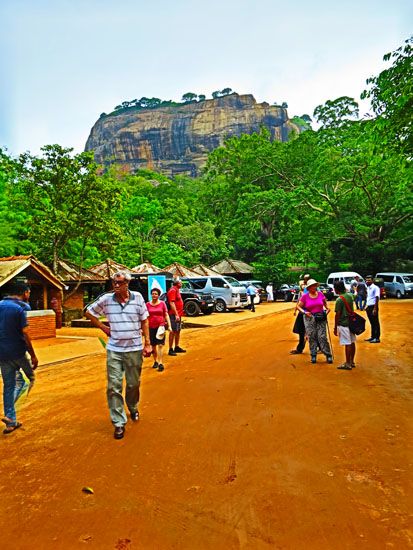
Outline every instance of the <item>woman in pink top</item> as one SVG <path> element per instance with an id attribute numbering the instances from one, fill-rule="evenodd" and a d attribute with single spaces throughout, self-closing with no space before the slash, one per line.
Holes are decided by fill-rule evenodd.
<path id="1" fill-rule="evenodd" d="M 327 305 L 326 299 L 322 292 L 317 290 L 318 282 L 313 279 L 309 279 L 307 283 L 307 292 L 302 295 L 297 305 L 297 309 L 304 314 L 304 321 L 306 332 L 309 342 L 312 363 L 316 363 L 317 353 L 317 345 L 321 350 L 326 356 L 328 364 L 333 362 L 330 346 L 327 337 L 327 315 L 330 310 Z"/>
<path id="2" fill-rule="evenodd" d="M 149 315 L 149 328 L 150 342 L 152 346 L 154 357 L 154 363 L 152 367 L 157 369 L 160 372 L 164 370 L 163 359 L 163 347 L 165 343 L 165 332 L 160 337 L 158 330 L 161 327 L 167 328 L 171 330 L 170 320 L 165 302 L 159 300 L 160 292 L 159 288 L 153 288 L 151 292 L 152 300 L 146 304 Z"/>

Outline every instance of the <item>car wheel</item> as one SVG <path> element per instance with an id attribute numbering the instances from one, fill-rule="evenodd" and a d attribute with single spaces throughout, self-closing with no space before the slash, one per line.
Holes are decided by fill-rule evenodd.
<path id="1" fill-rule="evenodd" d="M 203 311 L 204 316 L 205 315 L 209 315 L 213 313 L 214 309 L 213 307 L 209 308 L 208 308 Z"/>
<path id="2" fill-rule="evenodd" d="M 289 293 L 285 292 L 287 293 L 284 293 L 284 301 L 286 302 L 290 301 L 290 297 Z"/>
<path id="3" fill-rule="evenodd" d="M 402 297 L 402 294 L 400 290 L 397 290 L 396 294 L 396 298 L 399 299 L 403 298 Z"/>
<path id="4" fill-rule="evenodd" d="M 184 305 L 185 312 L 188 317 L 195 317 L 199 315 L 200 313 L 200 309 L 199 305 L 194 301 L 190 300 L 186 302 L 185 303 L 185 307 Z"/>
<path id="5" fill-rule="evenodd" d="M 221 313 L 226 311 L 226 305 L 225 301 L 221 299 L 217 299 L 215 305 L 215 311 Z"/>

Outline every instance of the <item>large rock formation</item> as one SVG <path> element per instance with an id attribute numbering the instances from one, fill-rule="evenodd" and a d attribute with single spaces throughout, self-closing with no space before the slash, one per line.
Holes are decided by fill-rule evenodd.
<path id="1" fill-rule="evenodd" d="M 286 141 L 291 130 L 299 130 L 288 118 L 286 109 L 266 103 L 257 103 L 252 95 L 239 95 L 237 93 L 215 99 L 173 106 L 137 110 L 132 108 L 119 113 L 103 116 L 94 124 L 84 149 L 94 151 L 96 161 L 107 166 L 112 163 L 123 165 L 133 171 L 140 168 L 147 168 L 165 173 L 170 176 L 182 173 L 195 176 L 199 173 L 199 169 L 205 164 L 208 153 L 219 146 L 229 137 L 259 132 L 262 127 L 268 128 L 273 140 Z"/>

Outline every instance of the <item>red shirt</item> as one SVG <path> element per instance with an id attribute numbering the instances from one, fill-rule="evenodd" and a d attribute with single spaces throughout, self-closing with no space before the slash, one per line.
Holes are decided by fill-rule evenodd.
<path id="1" fill-rule="evenodd" d="M 165 325 L 165 314 L 167 311 L 166 304 L 161 300 L 160 303 L 154 306 L 150 301 L 146 304 L 149 315 L 149 328 L 157 328 L 162 325 Z"/>
<path id="2" fill-rule="evenodd" d="M 167 293 L 169 304 L 174 303 L 179 317 L 182 317 L 184 314 L 184 305 L 180 292 L 179 288 L 176 286 L 172 286 Z M 175 312 L 170 308 L 168 313 L 170 314 L 168 315 L 175 315 Z"/>

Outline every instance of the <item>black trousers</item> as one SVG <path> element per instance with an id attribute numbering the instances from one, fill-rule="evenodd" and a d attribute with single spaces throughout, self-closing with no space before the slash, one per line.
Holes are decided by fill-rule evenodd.
<path id="1" fill-rule="evenodd" d="M 370 305 L 372 306 L 367 306 L 366 310 L 369 321 L 371 325 L 371 338 L 376 339 L 380 339 L 380 335 L 381 333 L 380 329 L 379 314 L 379 309 L 377 306 L 377 315 L 373 315 L 373 310 L 375 306 Z"/>
<path id="2" fill-rule="evenodd" d="M 255 312 L 255 305 L 254 303 L 255 295 L 249 295 L 250 303 L 250 307 L 251 311 Z"/>

